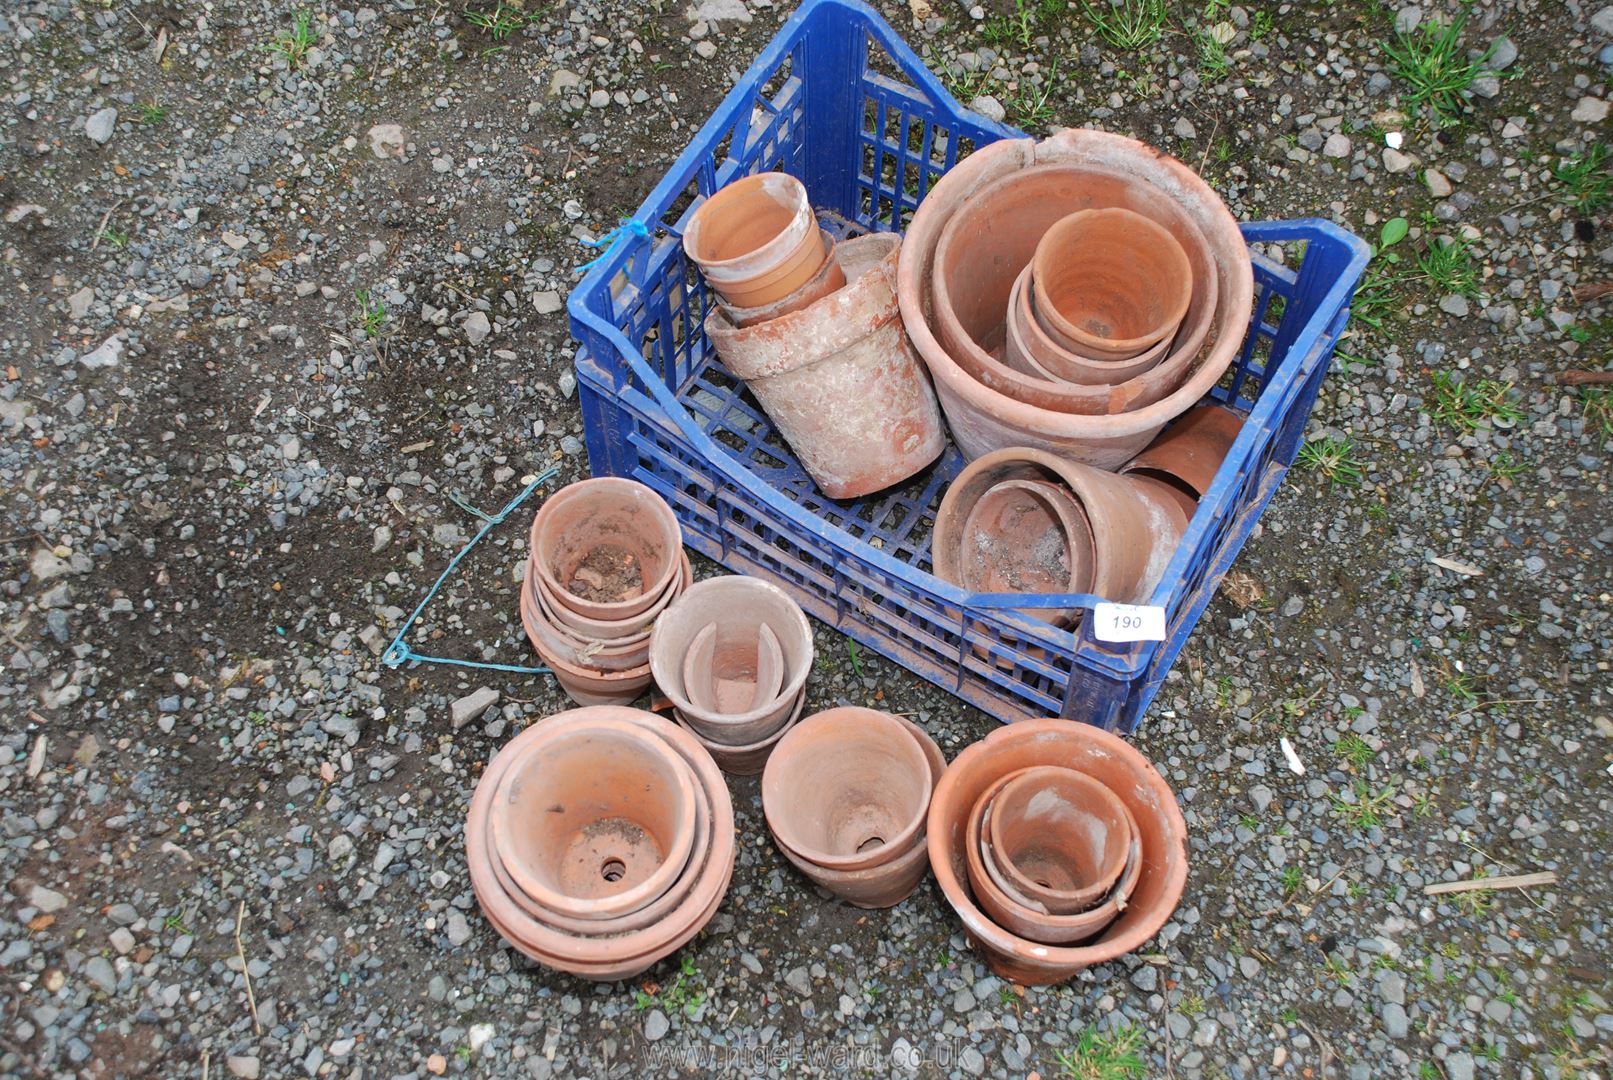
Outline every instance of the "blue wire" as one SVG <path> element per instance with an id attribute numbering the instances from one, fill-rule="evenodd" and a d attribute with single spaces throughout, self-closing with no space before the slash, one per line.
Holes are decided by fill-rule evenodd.
<path id="1" fill-rule="evenodd" d="M 485 522 L 477 533 L 453 558 L 400 628 L 382 656 L 382 661 L 387 667 L 395 669 L 411 661 L 449 665 L 522 674 L 550 674 L 548 666 L 529 667 L 437 657 L 417 653 L 404 641 L 404 637 L 447 579 L 484 536 L 527 500 L 537 488 L 557 474 L 558 467 L 551 467 L 536 477 L 498 513 L 491 516 L 469 508 Z"/>
<path id="2" fill-rule="evenodd" d="M 622 219 L 618 226 L 595 240 L 587 240 L 581 241 L 588 247 L 595 248 L 606 247 L 605 251 L 590 261 L 575 268 L 576 273 L 586 272 L 612 255 L 619 244 L 634 237 L 649 239 L 651 235 L 644 223 L 635 218 Z"/>

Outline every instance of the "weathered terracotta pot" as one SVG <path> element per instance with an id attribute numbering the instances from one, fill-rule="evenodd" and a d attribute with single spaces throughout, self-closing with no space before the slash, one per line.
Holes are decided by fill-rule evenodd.
<path id="1" fill-rule="evenodd" d="M 523 625 L 529 640 L 576 666 L 601 671 L 625 671 L 647 664 L 649 630 L 618 642 L 609 643 L 573 637 L 550 619 L 531 588 L 522 588 L 520 596 L 520 607 Z"/>
<path id="2" fill-rule="evenodd" d="M 557 630 L 585 641 L 606 641 L 619 642 L 647 633 L 655 619 L 693 580 L 692 566 L 686 553 L 679 551 L 677 558 L 679 569 L 670 585 L 643 611 L 629 618 L 606 620 L 587 617 L 565 606 L 565 600 L 550 587 L 538 572 L 535 561 L 529 560 L 527 586 L 539 602 L 539 607 Z"/>
<path id="3" fill-rule="evenodd" d="M 537 511 L 530 531 L 531 552 L 540 583 L 549 590 L 551 605 L 593 620 L 618 622 L 639 616 L 651 609 L 674 583 L 681 565 L 682 533 L 672 508 L 653 490 L 635 481 L 613 477 L 595 477 L 570 484 L 551 495 Z"/>
<path id="4" fill-rule="evenodd" d="M 949 486 L 938 509 L 930 543 L 934 573 L 944 580 L 967 587 L 961 565 L 964 527 L 981 496 L 1006 480 L 1051 481 L 1068 489 L 1083 510 L 1093 538 L 1093 570 L 1088 592 L 1115 602 L 1136 603 L 1151 595 L 1161 578 L 1188 523 L 1179 505 L 1155 488 L 1038 450 L 1005 448 L 971 462 Z"/>
<path id="5" fill-rule="evenodd" d="M 692 730 L 711 743 L 743 747 L 763 742 L 779 730 L 801 698 L 814 653 L 811 628 L 799 606 L 778 587 L 754 578 L 733 575 L 713 578 L 695 583 L 657 619 L 652 635 L 649 662 L 656 682 Z M 755 635 L 763 622 L 769 626 L 777 639 L 784 667 L 778 694 L 764 705 L 743 713 L 726 714 L 704 709 L 691 700 L 684 687 L 683 668 L 685 658 L 699 633 L 714 622 L 722 626 L 727 633 Z"/>
<path id="6" fill-rule="evenodd" d="M 1060 720 L 1027 720 L 999 728 L 964 750 L 947 768 L 932 799 L 927 826 L 931 865 L 947 901 L 958 914 L 971 941 L 997 975 L 1026 985 L 1062 982 L 1086 967 L 1104 963 L 1139 947 L 1162 927 L 1180 901 L 1187 875 L 1186 824 L 1169 787 L 1143 755 L 1118 736 L 1084 724 Z M 1021 769 L 1043 765 L 1071 768 L 1093 775 L 1117 794 L 1133 817 L 1140 846 L 1139 873 L 1125 910 L 1090 943 L 1073 947 L 1050 946 L 1013 934 L 993 921 L 978 906 L 968 878 L 967 835 L 972 809 L 993 783 Z"/>
<path id="7" fill-rule="evenodd" d="M 783 655 L 776 636 L 767 622 L 740 631 L 714 622 L 697 633 L 687 652 L 682 669 L 684 693 L 694 705 L 708 712 L 725 715 L 739 715 L 764 707 L 778 696 L 784 673 Z"/>
<path id="8" fill-rule="evenodd" d="M 578 704 L 584 706 L 625 706 L 638 698 L 650 684 L 653 676 L 648 662 L 639 667 L 620 671 L 603 671 L 571 663 L 561 656 L 547 649 L 540 640 L 532 639 L 533 648 L 551 671 L 563 690 Z"/>
<path id="9" fill-rule="evenodd" d="M 793 314 L 738 330 L 720 310 L 709 314 L 705 328 L 729 372 L 745 382 L 819 488 L 830 498 L 851 498 L 875 492 L 907 478 L 935 460 L 944 448 L 945 436 L 932 389 L 904 331 L 895 289 L 901 239 L 883 232 L 845 241 L 836 248 L 836 259 L 845 270 L 846 287 Z"/>
<path id="10" fill-rule="evenodd" d="M 871 909 L 895 906 L 910 895 L 924 879 L 928 869 L 928 851 L 922 829 L 910 842 L 906 850 L 879 865 L 859 870 L 834 870 L 814 864 L 795 854 L 773 834 L 774 841 L 780 852 L 793 866 L 811 881 L 854 906 Z M 938 783 L 946 767 L 946 761 L 939 747 L 921 727 L 904 717 L 897 717 L 923 750 L 929 767 L 932 784 Z"/>
<path id="11" fill-rule="evenodd" d="M 695 729 L 681 712 L 674 710 L 677 722 L 698 738 L 725 774 L 739 776 L 752 776 L 762 773 L 769 758 L 781 740 L 797 723 L 804 709 L 805 697 L 803 693 L 798 695 L 784 723 L 771 733 L 752 743 L 741 745 L 731 745 L 712 741 Z"/>
<path id="12" fill-rule="evenodd" d="M 970 459 L 1006 446 L 1033 446 L 1106 468 L 1115 468 L 1135 455 L 1170 420 L 1198 401 L 1224 373 L 1247 331 L 1253 296 L 1253 278 L 1247 249 L 1234 219 L 1207 185 L 1182 163 L 1129 138 L 1088 130 L 1066 130 L 1039 144 L 1028 140 L 999 140 L 971 154 L 932 186 L 907 230 L 898 281 L 904 322 L 914 345 L 930 370 L 956 444 Z M 1182 211 L 1204 238 L 1202 247 L 1172 230 L 1191 260 L 1196 250 L 1208 252 L 1217 272 L 1213 324 L 1205 350 L 1194 346 L 1184 381 L 1165 397 L 1144 407 L 1135 398 L 1110 415 L 1076 415 L 1014 399 L 1001 385 L 996 373 L 984 381 L 963 367 L 967 357 L 953 355 L 937 340 L 931 291 L 936 245 L 949 218 L 978 190 L 1004 174 L 1051 163 L 1110 173 L 1121 196 L 1090 205 L 1122 205 L 1171 227 L 1159 208 L 1163 203 Z M 987 299 L 1005 313 L 1008 287 L 1028 257 L 1007 269 L 1000 296 Z M 1026 377 L 998 363 L 1004 378 L 1024 381 Z M 1181 333 L 1186 335 L 1197 316 L 1191 305 Z M 1201 304 L 1196 289 L 1205 283 L 1195 262 L 1195 304 Z M 1083 207 L 1063 206 L 1066 213 Z"/>
<path id="13" fill-rule="evenodd" d="M 817 224 L 804 186 L 796 178 L 782 173 L 759 173 L 736 180 L 709 196 L 693 214 L 682 237 L 685 254 L 699 266 L 707 281 L 733 306 L 748 308 L 766 306 L 790 294 L 817 275 L 830 251 Z"/>
<path id="14" fill-rule="evenodd" d="M 933 784 L 924 750 L 894 717 L 868 709 L 836 707 L 803 720 L 781 740 L 762 775 L 762 801 L 769 826 L 782 845 L 807 862 L 831 869 L 853 871 L 881 865 L 900 855 L 922 828 Z"/>
<path id="15" fill-rule="evenodd" d="M 1146 217 L 1118 207 L 1080 210 L 1054 223 L 1040 239 L 1033 259 L 1034 309 L 1051 335 L 1072 352 L 1097 360 L 1123 361 L 1132 359 L 1173 336 L 1187 312 L 1193 288 L 1193 272 L 1185 251 L 1168 230 Z"/>
<path id="16" fill-rule="evenodd" d="M 1064 486 L 1043 480 L 1013 479 L 1003 481 L 984 491 L 964 519 L 958 544 L 958 572 L 965 587 L 978 592 L 1079 593 L 1091 589 L 1095 556 L 1092 530 L 1084 510 Z"/>
<path id="17" fill-rule="evenodd" d="M 1009 367 L 1038 377 L 1085 385 L 1113 386 L 1140 375 L 1156 366 L 1166 355 L 1176 339 L 1168 337 L 1129 359 L 1111 361 L 1089 358 L 1069 349 L 1051 336 L 1038 319 L 1032 303 L 1031 267 L 1027 266 L 1015 281 L 1010 294 L 1005 333 L 1003 362 Z"/>
<path id="18" fill-rule="evenodd" d="M 1099 903 L 1113 889 L 1125 867 L 1133 839 L 1124 807 L 1115 794 L 1090 776 L 1067 769 L 1044 767 L 1020 772 L 1000 790 L 992 802 L 985 860 L 994 862 L 1018 893 L 1037 903 L 1051 914 L 1066 915 L 1082 912 Z"/>
<path id="19" fill-rule="evenodd" d="M 1220 405 L 1205 404 L 1188 411 L 1158 437 L 1142 452 L 1121 468 L 1121 473 L 1157 479 L 1186 494 L 1195 502 L 1205 495 L 1243 426 L 1243 415 Z"/>
<path id="20" fill-rule="evenodd" d="M 637 975 L 676 950 L 698 933 L 717 911 L 732 875 L 735 839 L 731 798 L 717 766 L 694 738 L 663 719 L 632 709 L 602 708 L 558 714 L 521 732 L 489 763 L 473 795 L 466 830 L 466 852 L 472 886 L 486 918 L 503 937 L 524 954 L 547 966 L 599 981 L 613 981 Z M 647 738 L 659 740 L 682 758 L 698 781 L 697 786 L 706 803 L 712 836 L 704 862 L 686 864 L 694 882 L 676 908 L 628 933 L 606 929 L 623 920 L 598 920 L 603 936 L 565 933 L 534 919 L 506 893 L 494 871 L 489 839 L 493 795 L 508 761 L 532 741 L 548 736 L 540 730 L 603 718 L 624 719 L 641 727 Z"/>
<path id="21" fill-rule="evenodd" d="M 734 326 L 743 328 L 769 321 L 802 309 L 845 286 L 846 278 L 844 271 L 834 253 L 834 242 L 828 231 L 821 231 L 822 240 L 830 255 L 812 278 L 789 294 L 769 304 L 759 307 L 738 307 L 729 303 L 718 294 L 717 302 Z"/>

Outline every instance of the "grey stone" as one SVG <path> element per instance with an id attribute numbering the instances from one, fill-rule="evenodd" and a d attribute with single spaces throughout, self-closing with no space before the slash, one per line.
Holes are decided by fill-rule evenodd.
<path id="1" fill-rule="evenodd" d="M 1382 1020 L 1385 1034 L 1396 1040 L 1404 1039 L 1409 1034 L 1409 1020 L 1403 1005 L 1391 1003 L 1384 1006 L 1382 1012 Z"/>
<path id="2" fill-rule="evenodd" d="M 666 1015 L 659 1009 L 653 1009 L 646 1018 L 643 1027 L 644 1038 L 652 1042 L 658 1041 L 670 1031 L 670 1022 Z"/>
<path id="3" fill-rule="evenodd" d="M 1581 98 L 1570 114 L 1571 119 L 1581 123 L 1590 124 L 1599 124 L 1609 116 L 1610 103 L 1607 99 L 1590 96 L 1586 96 Z"/>
<path id="4" fill-rule="evenodd" d="M 492 333 L 492 327 L 487 315 L 480 311 L 474 311 L 466 318 L 462 327 L 470 344 L 474 346 L 484 341 Z"/>
<path id="5" fill-rule="evenodd" d="M 785 984 L 802 997 L 811 997 L 811 982 L 806 966 L 797 966 L 789 971 L 784 978 Z"/>
<path id="6" fill-rule="evenodd" d="M 1448 1080 L 1474 1080 L 1475 1070 L 1475 1061 L 1471 1054 L 1464 1051 L 1448 1054 L 1444 1061 L 1445 1070 Z"/>
<path id="7" fill-rule="evenodd" d="M 1333 132 L 1324 142 L 1321 152 L 1326 157 L 1336 159 L 1348 158 L 1351 154 L 1353 149 L 1351 140 L 1345 135 L 1339 132 Z"/>
<path id="8" fill-rule="evenodd" d="M 97 111 L 88 117 L 84 125 L 85 136 L 98 145 L 104 145 L 110 141 L 114 134 L 119 115 L 117 108 L 108 107 Z"/>
<path id="9" fill-rule="evenodd" d="M 482 686 L 470 694 L 455 700 L 450 707 L 451 726 L 456 730 L 477 719 L 499 701 L 500 695 L 498 690 Z"/>
<path id="10" fill-rule="evenodd" d="M 226 1059 L 226 1067 L 229 1073 L 240 1080 L 257 1080 L 260 1074 L 260 1061 L 258 1057 L 245 1055 L 229 1055 Z"/>
<path id="11" fill-rule="evenodd" d="M 110 961 L 101 956 L 93 956 L 86 961 L 83 968 L 83 974 L 103 992 L 110 995 L 115 993 L 117 986 L 117 975 Z"/>
<path id="12" fill-rule="evenodd" d="M 59 911 L 67 905 L 67 898 L 61 893 L 41 885 L 36 884 L 30 888 L 28 895 L 28 903 L 42 913 L 49 914 Z"/>

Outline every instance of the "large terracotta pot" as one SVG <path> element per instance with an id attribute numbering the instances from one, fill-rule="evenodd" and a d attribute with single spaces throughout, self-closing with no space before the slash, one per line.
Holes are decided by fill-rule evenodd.
<path id="1" fill-rule="evenodd" d="M 1125 474 L 1156 479 L 1187 494 L 1195 502 L 1206 494 L 1243 425 L 1243 415 L 1223 406 L 1207 403 L 1188 411 L 1119 471 Z"/>
<path id="2" fill-rule="evenodd" d="M 1162 577 L 1188 522 L 1179 504 L 1156 488 L 1034 449 L 1004 449 L 970 462 L 948 488 L 938 509 L 931 539 L 932 564 L 937 577 L 967 587 L 962 561 L 965 557 L 988 562 L 1005 556 L 997 550 L 982 550 L 977 543 L 966 551 L 962 541 L 964 527 L 979 500 L 998 485 L 1009 480 L 1052 482 L 1068 489 L 1082 509 L 1091 531 L 1094 557 L 1089 591 L 1110 601 L 1136 603 L 1150 596 Z"/>
<path id="3" fill-rule="evenodd" d="M 1135 455 L 1166 423 L 1198 401 L 1226 371 L 1247 329 L 1253 301 L 1253 277 L 1246 246 L 1231 214 L 1202 180 L 1180 162 L 1126 137 L 1088 130 L 1067 130 L 1039 144 L 1029 140 L 1000 140 L 977 151 L 953 168 L 931 188 L 908 229 L 898 283 L 904 322 L 914 345 L 929 368 L 956 444 L 970 459 L 1006 446 L 1033 446 L 1112 470 Z M 936 244 L 947 221 L 979 188 L 1008 173 L 1047 163 L 1110 171 L 1140 185 L 1165 192 L 1201 233 L 1217 272 L 1213 343 L 1195 357 L 1178 388 L 1156 402 L 1111 415 L 1075 415 L 1017 400 L 1000 388 L 977 380 L 936 338 L 931 283 Z M 1138 191 L 1137 204 L 1110 202 L 1146 214 L 1160 203 L 1150 191 Z M 995 302 L 1005 312 L 1008 289 L 1027 257 L 1009 273 Z M 997 364 L 1007 376 L 1024 380 L 1025 376 Z M 1191 305 L 1182 332 L 1195 319 Z M 1193 258 L 1194 245 L 1183 242 L 1183 249 Z"/>
<path id="4" fill-rule="evenodd" d="M 563 608 L 595 621 L 628 621 L 649 611 L 674 584 L 681 566 L 682 533 L 673 510 L 656 492 L 641 483 L 616 477 L 595 477 L 570 484 L 548 497 L 533 518 L 530 540 L 533 563 L 558 615 Z"/>
<path id="5" fill-rule="evenodd" d="M 836 707 L 803 720 L 782 739 L 769 760 L 762 779 L 763 808 L 772 831 L 782 845 L 807 862 L 835 870 L 854 871 L 880 865 L 900 855 L 922 829 L 933 783 L 924 750 L 894 717 L 870 709 Z"/>
<path id="6" fill-rule="evenodd" d="M 970 939 L 996 974 L 1019 983 L 1042 984 L 1064 981 L 1084 968 L 1108 961 L 1138 948 L 1160 929 L 1179 903 L 1187 877 L 1186 824 L 1168 785 L 1142 754 L 1120 737 L 1088 725 L 1052 719 L 1023 721 L 999 728 L 966 749 L 949 765 L 932 799 L 927 826 L 931 864 L 944 895 L 959 916 Z M 1071 768 L 1093 775 L 1117 794 L 1133 817 L 1140 846 L 1139 874 L 1125 910 L 1091 942 L 1076 946 L 1053 946 L 1029 940 L 1000 927 L 979 908 L 969 882 L 967 853 L 970 810 L 995 782 L 1021 769 L 1043 765 Z"/>
<path id="7" fill-rule="evenodd" d="M 935 460 L 945 447 L 945 437 L 932 388 L 906 336 L 895 291 L 901 238 L 882 232 L 846 241 L 837 247 L 835 258 L 845 270 L 846 287 L 795 313 L 747 328 L 736 328 L 721 311 L 711 312 L 704 325 L 726 368 L 748 386 L 815 483 L 830 498 L 851 498 L 875 492 L 907 478 Z"/>
<path id="8" fill-rule="evenodd" d="M 1011 368 L 1039 378 L 1086 385 L 1114 386 L 1151 370 L 1167 355 L 1176 338 L 1168 337 L 1131 358 L 1113 361 L 1091 359 L 1074 352 L 1053 338 L 1037 319 L 1032 300 L 1031 267 L 1027 266 L 1020 274 L 1011 290 L 1004 331 L 1003 362 Z"/>
<path id="9" fill-rule="evenodd" d="M 1133 837 L 1124 807 L 1117 796 L 1094 778 L 1072 770 L 1044 767 L 1023 771 L 1002 788 L 991 804 L 989 836 L 985 837 L 997 864 L 1016 891 L 1057 916 L 1083 912 L 1101 901 L 1113 888 L 1125 867 Z"/>
<path id="10" fill-rule="evenodd" d="M 1040 239 L 1033 259 L 1034 309 L 1051 335 L 1065 348 L 1094 360 L 1127 361 L 1173 336 L 1187 311 L 1193 288 L 1193 271 L 1186 253 L 1167 229 L 1144 216 L 1116 207 L 1078 211 L 1056 222 Z"/>
<path id="11" fill-rule="evenodd" d="M 649 664 L 658 686 L 672 702 L 683 720 L 709 742 L 741 747 L 763 742 L 779 730 L 800 700 L 814 656 L 811 628 L 798 604 L 776 586 L 754 578 L 732 575 L 698 581 L 659 617 L 652 633 Z M 683 663 L 698 634 L 716 622 L 729 633 L 756 635 L 761 624 L 766 623 L 776 637 L 785 667 L 777 695 L 759 707 L 735 715 L 702 708 L 687 695 L 683 679 Z"/>
<path id="12" fill-rule="evenodd" d="M 732 305 L 743 308 L 763 307 L 789 295 L 816 276 L 831 252 L 826 237 L 818 227 L 804 186 L 796 178 L 782 173 L 759 173 L 733 181 L 707 198 L 691 217 L 683 236 L 684 253 L 699 266 L 707 281 Z"/>

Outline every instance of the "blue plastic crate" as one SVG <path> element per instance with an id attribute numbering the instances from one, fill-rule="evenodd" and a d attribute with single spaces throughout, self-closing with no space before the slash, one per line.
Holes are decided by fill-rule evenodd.
<path id="1" fill-rule="evenodd" d="M 568 300 L 587 445 L 594 472 L 637 478 L 660 492 L 678 512 L 689 546 L 735 571 L 765 577 L 788 589 L 811 615 L 1002 720 L 1062 715 L 1124 732 L 1133 730 L 1295 455 L 1370 250 L 1359 238 L 1321 219 L 1244 225 L 1248 241 L 1281 248 L 1282 263 L 1254 252 L 1256 299 L 1250 332 L 1228 373 L 1208 397 L 1247 412 L 1248 420 L 1151 600 L 1167 611 L 1168 640 L 1131 646 L 1101 645 L 1091 635 L 1090 614 L 1072 633 L 1017 614 L 1026 596 L 971 594 L 930 575 L 929 533 L 945 486 L 964 463 L 954 447 L 926 471 L 894 489 L 860 500 L 832 501 L 818 492 L 749 393 L 723 369 L 701 327 L 713 300 L 680 247 L 681 231 L 697 199 L 752 171 L 780 170 L 801 178 L 828 226 L 842 230 L 901 229 L 932 183 L 973 148 L 1018 133 L 962 108 L 874 11 L 854 0 L 807 0 L 747 72 L 636 213 L 652 235 L 623 240 L 584 278 Z M 1041 597 L 1042 607 L 1090 607 L 1093 597 Z"/>

